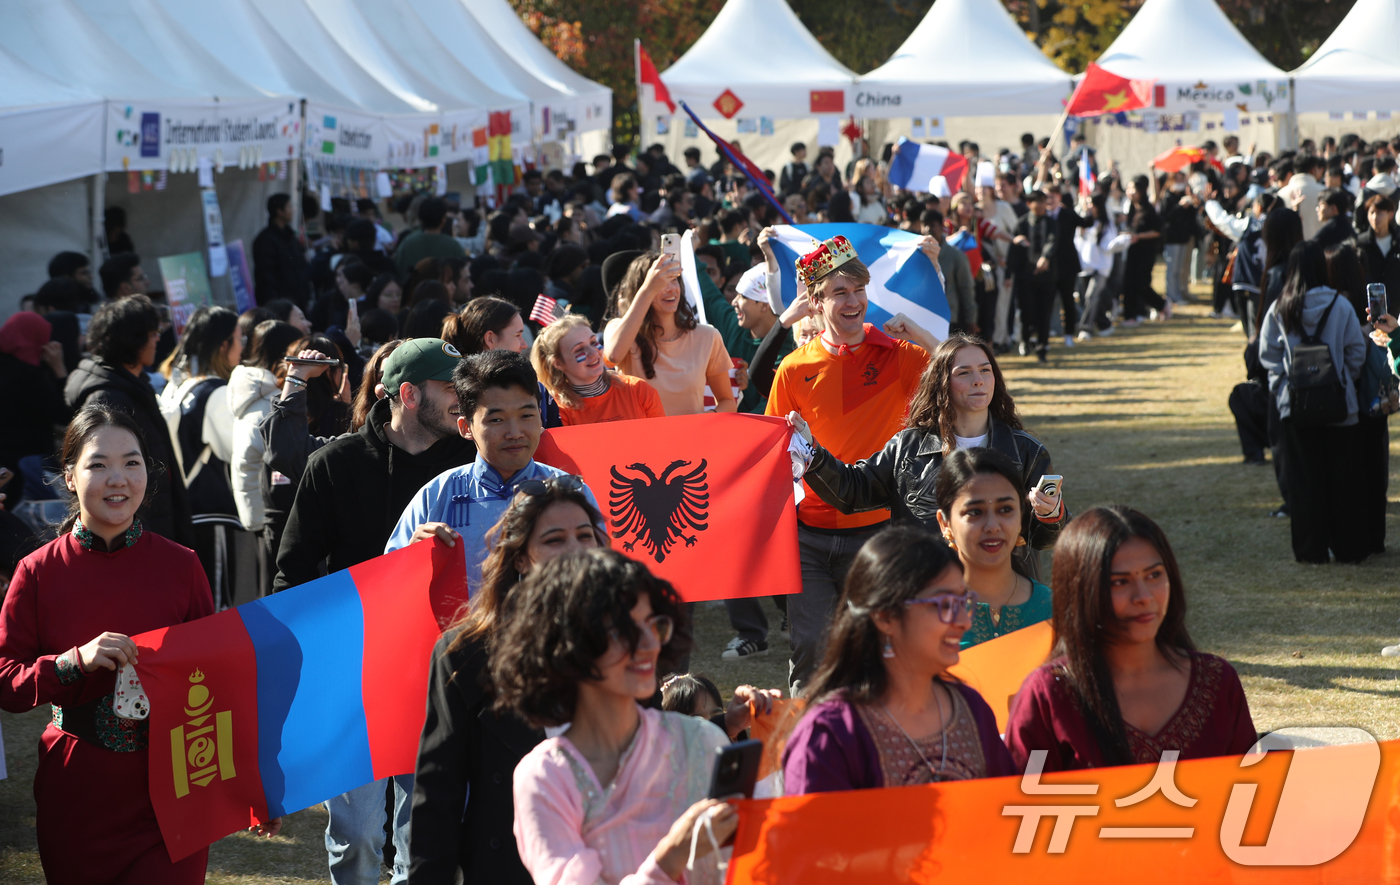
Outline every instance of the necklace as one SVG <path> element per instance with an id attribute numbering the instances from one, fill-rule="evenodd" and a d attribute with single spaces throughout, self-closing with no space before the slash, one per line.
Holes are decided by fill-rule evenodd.
<path id="1" fill-rule="evenodd" d="M 941 744 L 942 748 L 941 758 L 939 767 L 935 769 L 918 745 L 889 710 L 887 705 L 882 705 L 882 709 L 903 735 L 930 771 L 935 783 L 946 766 L 947 752 L 947 728 L 942 715 L 940 706 L 939 711 Z"/>
<path id="2" fill-rule="evenodd" d="M 999 626 L 1003 610 L 1007 606 L 1012 605 L 1020 585 L 1021 576 L 1013 574 L 1013 585 L 1005 603 L 1003 605 L 993 608 L 989 606 L 989 611 L 992 621 L 995 626 Z"/>

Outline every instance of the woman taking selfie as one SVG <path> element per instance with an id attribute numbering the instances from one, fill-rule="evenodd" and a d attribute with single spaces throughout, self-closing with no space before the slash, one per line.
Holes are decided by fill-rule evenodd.
<path id="1" fill-rule="evenodd" d="M 936 516 L 943 536 L 962 562 L 964 583 L 979 596 L 970 627 L 961 638 L 963 649 L 1051 618 L 1051 590 L 1047 586 L 1014 570 L 1013 551 L 1026 545 L 1022 530 L 1026 503 L 1020 477 L 1011 461 L 994 449 L 978 448 L 956 450 L 946 458 L 935 483 L 938 508 Z"/>
<path id="2" fill-rule="evenodd" d="M 732 412 L 738 411 L 728 372 L 733 365 L 717 328 L 699 324 L 692 307 L 686 299 L 680 282 L 681 262 L 676 255 L 646 252 L 632 261 L 615 294 L 605 333 L 603 354 L 607 364 L 627 375 L 646 380 L 659 394 L 666 416 L 698 414 L 704 410 L 704 388 L 709 384 L 717 403 L 715 411 Z"/>
<path id="3" fill-rule="evenodd" d="M 530 876 L 520 861 L 513 834 L 512 773 L 523 756 L 544 739 L 544 733 L 511 713 L 496 714 L 486 671 L 486 645 L 499 629 L 502 603 L 518 586 L 522 576 L 549 560 L 568 553 L 607 546 L 602 517 L 582 493 L 575 476 L 523 484 L 509 508 L 487 537 L 491 552 L 484 563 L 482 586 L 472 594 L 471 608 L 439 641 L 432 658 L 427 707 L 413 783 L 409 874 L 413 882 L 452 884 L 459 875 L 466 882 L 530 883 Z"/>
<path id="4" fill-rule="evenodd" d="M 707 720 L 638 706 L 655 695 L 659 679 L 690 646 L 689 620 L 670 583 L 652 576 L 644 566 L 611 550 L 595 550 L 556 558 L 535 569 L 505 600 L 488 653 L 497 709 L 511 711 L 538 728 L 570 725 L 563 734 L 544 740 L 523 758 L 514 772 L 515 837 L 521 860 L 537 885 L 610 883 L 717 883 L 719 878 L 708 837 L 699 838 L 698 853 L 703 859 L 687 872 L 692 832 L 704 818 L 721 844 L 737 827 L 737 813 L 726 803 L 705 799 L 717 749 L 729 743 L 724 733 Z"/>
<path id="5" fill-rule="evenodd" d="M 152 809 L 147 771 L 149 721 L 121 718 L 113 710 L 116 669 L 136 660 L 137 649 L 129 636 L 201 618 L 215 610 L 204 570 L 194 552 L 143 528 L 139 515 L 154 485 L 148 451 L 135 420 L 122 410 L 92 405 L 81 410 L 67 428 L 61 454 L 64 481 L 75 502 L 56 539 L 19 562 L 0 613 L 0 708 L 16 714 L 50 703 L 54 716 L 41 735 L 34 790 L 39 854 L 48 882 L 203 883 L 208 849 L 172 864 Z"/>
<path id="6" fill-rule="evenodd" d="M 991 447 L 1010 459 L 1031 505 L 1023 516 L 1023 535 L 1029 545 L 1014 555 L 1024 575 L 1038 577 L 1036 557 L 1028 555 L 1028 550 L 1050 548 L 1069 517 L 1059 492 L 1052 496 L 1038 488 L 1042 477 L 1053 472 L 1050 455 L 1040 442 L 1024 430 L 990 345 L 970 336 L 954 335 L 937 344 L 909 406 L 905 427 L 880 452 L 851 466 L 836 459 L 811 436 L 805 422 L 794 412 L 788 422 L 815 447 L 815 454 L 804 478 L 808 486 L 824 501 L 846 514 L 889 508 L 894 522 L 920 525 L 930 531 L 938 531 L 935 481 L 946 456 L 957 448 Z"/>
<path id="7" fill-rule="evenodd" d="M 1024 771 L 1032 751 L 1047 750 L 1044 771 L 1159 762 L 1166 750 L 1178 751 L 1181 759 L 1243 754 L 1255 743 L 1256 734 L 1238 675 L 1224 659 L 1196 651 L 1185 627 L 1186 596 L 1177 562 L 1163 531 L 1149 518 L 1130 507 L 1096 507 L 1078 516 L 1057 543 L 1053 572 L 1054 659 L 1029 675 L 1012 704 L 1005 738 L 1018 767 Z"/>
<path id="8" fill-rule="evenodd" d="M 788 738 L 783 756 L 785 792 L 789 795 L 922 784 L 1015 774 L 1012 760 L 998 735 L 994 714 L 977 692 L 945 675 L 959 661 L 959 645 L 978 595 L 965 587 L 960 563 L 943 544 L 923 529 L 895 525 L 880 532 L 860 549 L 850 570 L 837 608 L 825 656 L 807 693 L 811 706 Z"/>
<path id="9" fill-rule="evenodd" d="M 531 352 L 531 360 L 540 379 L 559 406 L 562 423 L 567 426 L 665 416 L 657 391 L 643 379 L 608 371 L 602 355 L 602 344 L 583 316 L 569 315 L 543 328 Z"/>

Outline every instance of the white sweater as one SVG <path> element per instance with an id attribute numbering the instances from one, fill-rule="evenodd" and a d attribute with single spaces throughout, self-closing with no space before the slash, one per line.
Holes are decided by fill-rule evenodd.
<path id="1" fill-rule="evenodd" d="M 233 418 L 231 460 L 232 488 L 240 522 L 249 531 L 261 530 L 266 520 L 260 484 L 265 446 L 257 428 L 271 409 L 271 399 L 279 390 L 275 376 L 265 369 L 238 365 L 233 371 L 226 389 L 229 408 Z"/>

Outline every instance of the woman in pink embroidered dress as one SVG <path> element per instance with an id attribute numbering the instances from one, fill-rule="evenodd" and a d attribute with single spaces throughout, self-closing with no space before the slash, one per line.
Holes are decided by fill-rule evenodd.
<path id="1" fill-rule="evenodd" d="M 1165 750 L 1178 751 L 1180 759 L 1244 754 L 1255 743 L 1256 733 L 1238 675 L 1224 659 L 1196 651 L 1185 627 L 1186 597 L 1178 566 L 1165 534 L 1149 517 L 1128 507 L 1097 507 L 1077 517 L 1058 539 L 1053 562 L 1055 658 L 1028 676 L 1011 707 L 1005 741 L 1022 771 L 1035 751 L 1045 751 L 1044 771 L 1159 762 Z"/>
<path id="2" fill-rule="evenodd" d="M 701 834 L 694 869 L 687 870 L 693 829 L 706 818 L 717 842 L 724 843 L 738 824 L 733 807 L 705 798 L 716 750 L 729 742 L 722 731 L 707 720 L 638 706 L 657 692 L 657 672 L 665 672 L 691 645 L 690 623 L 670 583 L 653 577 L 644 566 L 612 550 L 595 550 L 554 559 L 535 569 L 505 601 L 501 632 L 492 640 L 489 665 L 498 705 L 553 733 L 523 758 L 514 772 L 514 830 L 521 860 L 537 885 L 666 885 L 720 882 L 708 835 Z"/>

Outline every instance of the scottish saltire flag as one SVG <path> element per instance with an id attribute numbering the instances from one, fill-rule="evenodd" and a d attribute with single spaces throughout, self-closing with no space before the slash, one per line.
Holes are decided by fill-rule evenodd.
<path id="1" fill-rule="evenodd" d="M 889 183 L 904 189 L 917 192 L 929 192 L 931 178 L 943 175 L 952 191 L 958 191 L 967 169 L 967 160 L 962 155 L 943 147 L 915 142 L 901 137 L 892 156 L 888 176 Z"/>
<path id="2" fill-rule="evenodd" d="M 298 587 L 202 619 L 132 637 L 141 652 L 136 669 L 150 702 L 149 789 L 160 829 L 173 860 L 178 860 L 233 832 L 314 805 L 380 778 L 413 772 L 425 708 L 432 647 L 467 599 L 465 568 L 461 554 L 436 540 L 417 543 Z"/>
<path id="3" fill-rule="evenodd" d="M 844 235 L 856 249 L 859 258 L 869 268 L 872 278 L 867 287 L 868 308 L 867 321 L 879 327 L 896 313 L 903 313 L 914 322 L 940 339 L 947 337 L 950 313 L 942 281 L 934 266 L 917 246 L 922 237 L 914 233 L 870 224 L 830 223 L 800 226 L 780 225 L 774 228 L 775 238 L 770 240 L 782 275 L 782 303 L 789 306 L 797 295 L 796 260 L 816 248 L 822 241 L 838 235 Z"/>

